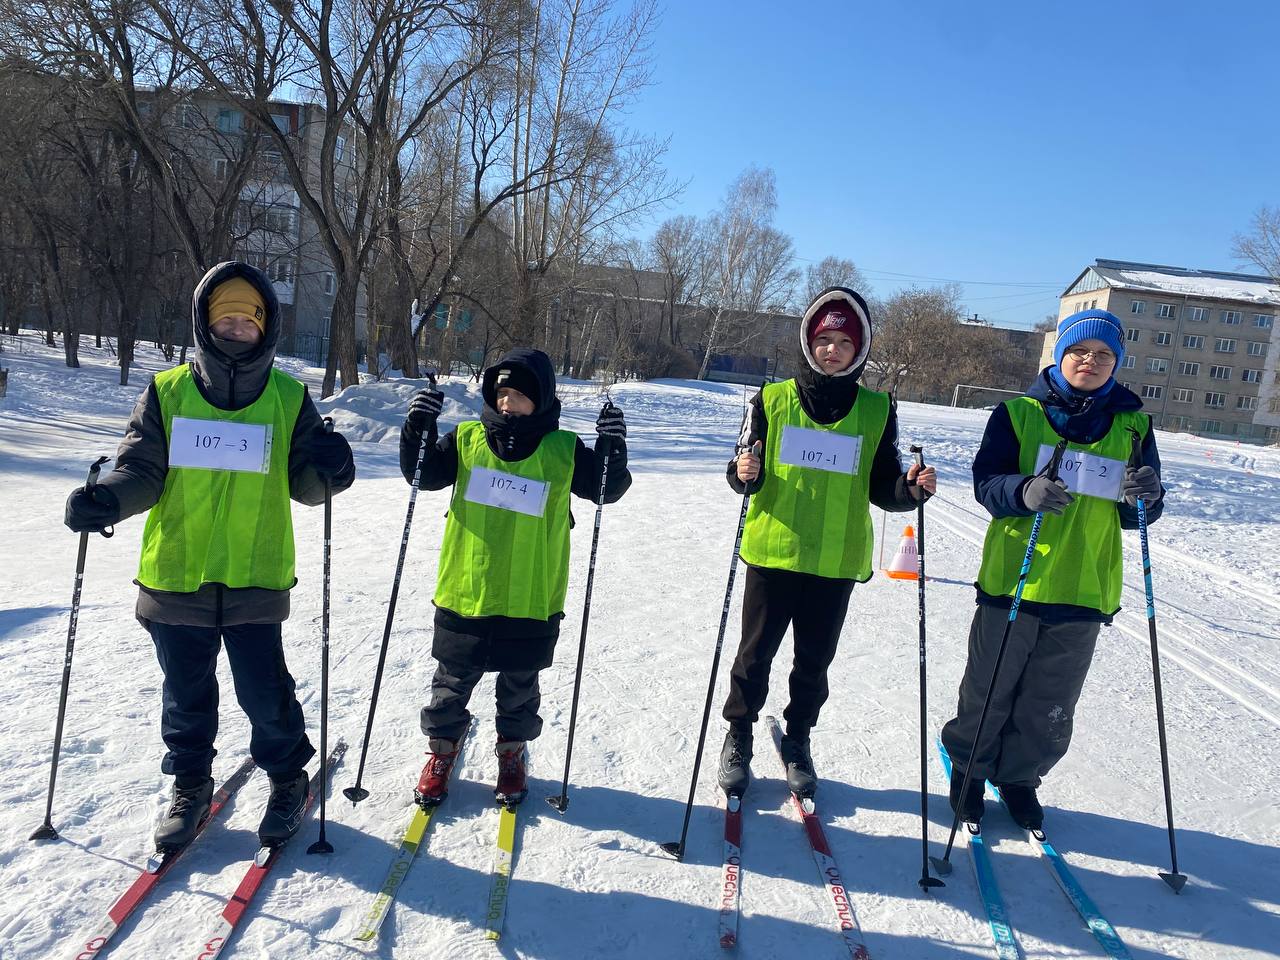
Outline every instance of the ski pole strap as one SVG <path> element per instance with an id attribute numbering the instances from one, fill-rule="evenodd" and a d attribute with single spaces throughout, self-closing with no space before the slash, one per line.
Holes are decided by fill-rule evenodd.
<path id="1" fill-rule="evenodd" d="M 84 489 L 86 493 L 90 491 L 93 486 L 96 485 L 102 465 L 110 461 L 112 458 L 105 456 L 99 456 L 90 467 Z M 112 525 L 101 531 L 99 531 L 104 538 L 110 538 L 114 536 L 114 526 Z"/>

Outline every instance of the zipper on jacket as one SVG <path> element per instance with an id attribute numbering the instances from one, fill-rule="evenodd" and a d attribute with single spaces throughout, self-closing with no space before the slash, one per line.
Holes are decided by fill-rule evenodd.
<path id="1" fill-rule="evenodd" d="M 238 368 L 237 364 L 233 362 L 230 367 L 229 398 L 229 406 L 233 411 L 236 407 L 235 396 L 235 383 L 236 373 Z"/>

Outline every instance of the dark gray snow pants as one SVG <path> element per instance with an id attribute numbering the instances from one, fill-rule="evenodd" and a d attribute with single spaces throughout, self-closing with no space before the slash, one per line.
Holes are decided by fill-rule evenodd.
<path id="1" fill-rule="evenodd" d="M 1088 621 L 1046 623 L 1022 609 L 1013 625 L 974 762 L 973 778 L 986 778 L 997 784 L 1018 784 L 1038 788 L 1042 778 L 1066 753 L 1072 736 L 1074 712 L 1091 663 L 1101 623 Z M 966 668 L 960 687 L 957 715 L 942 728 L 942 741 L 961 773 L 971 750 L 1003 632 L 1008 621 L 1008 610 L 986 605 L 978 605 L 971 627 Z"/>

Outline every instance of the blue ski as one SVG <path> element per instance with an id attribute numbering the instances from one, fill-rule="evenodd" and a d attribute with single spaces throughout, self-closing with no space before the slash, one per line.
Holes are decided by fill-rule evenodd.
<path id="1" fill-rule="evenodd" d="M 1131 958 L 1130 954 L 1112 925 L 1102 914 L 1098 907 L 1085 891 L 1061 855 L 1049 841 L 1042 830 L 1027 831 L 1028 836 L 1037 846 L 1053 876 L 1090 931 L 1110 958 Z M 1004 806 L 1004 801 L 994 784 L 987 784 Z"/>
<path id="2" fill-rule="evenodd" d="M 981 834 L 980 825 L 965 822 L 963 826 L 977 882 L 998 957 L 1002 960 L 1019 960 L 1022 954 L 1008 919 L 1007 911 L 994 872 L 989 851 Z M 950 779 L 952 766 L 950 758 L 939 737 L 937 744 L 946 776 Z"/>

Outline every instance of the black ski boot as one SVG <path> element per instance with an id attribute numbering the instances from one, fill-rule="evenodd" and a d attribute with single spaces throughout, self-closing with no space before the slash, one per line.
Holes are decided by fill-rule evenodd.
<path id="1" fill-rule="evenodd" d="M 736 731 L 731 728 L 726 735 L 719 759 L 718 776 L 719 786 L 727 797 L 742 797 L 750 785 L 750 772 L 749 765 L 752 757 L 753 737 L 750 731 Z"/>
<path id="2" fill-rule="evenodd" d="M 964 779 L 964 771 L 954 766 L 951 775 L 949 800 L 953 812 L 959 809 L 961 821 L 980 824 L 985 808 L 984 796 L 985 784 L 984 779 L 975 777 L 970 782 L 962 804 L 960 800 L 960 793 Z"/>
<path id="3" fill-rule="evenodd" d="M 162 851 L 176 850 L 188 844 L 194 837 L 199 825 L 209 812 L 214 789 L 213 779 L 209 777 L 176 777 L 173 788 L 173 798 L 170 808 L 157 826 L 154 837 L 157 848 Z"/>
<path id="4" fill-rule="evenodd" d="M 817 780 L 810 753 L 809 739 L 801 739 L 783 735 L 781 739 L 781 753 L 786 769 L 786 775 L 788 786 L 792 793 L 801 799 L 812 798 L 816 792 Z"/>
<path id="5" fill-rule="evenodd" d="M 305 770 L 271 776 L 271 791 L 266 810 L 258 828 L 258 836 L 261 844 L 268 847 L 281 846 L 299 830 L 305 810 L 310 782 Z"/>
<path id="6" fill-rule="evenodd" d="M 997 785 L 1002 798 L 1013 820 L 1025 830 L 1041 830 L 1043 823 L 1044 811 L 1037 797 L 1035 788 L 1017 784 Z"/>

